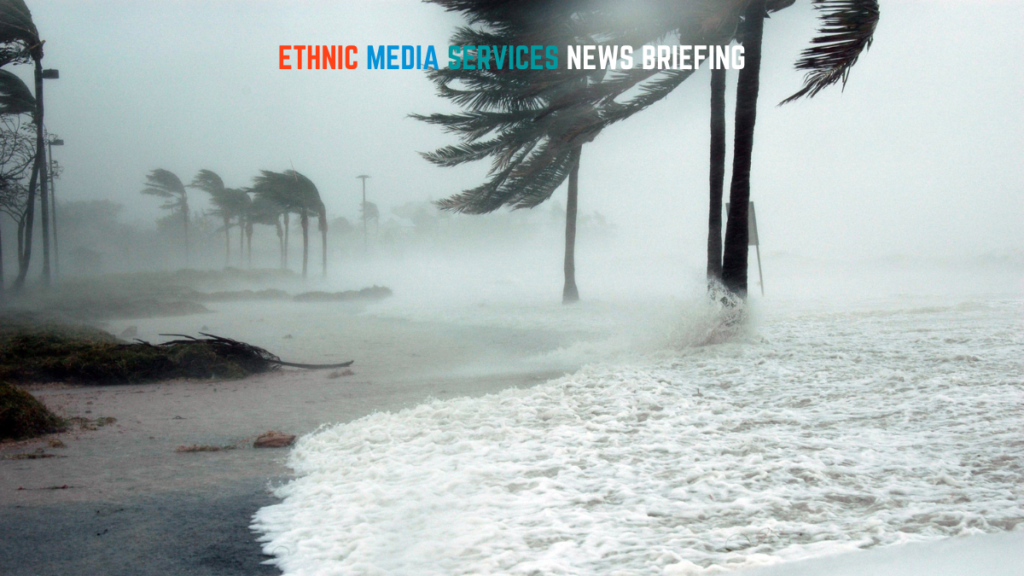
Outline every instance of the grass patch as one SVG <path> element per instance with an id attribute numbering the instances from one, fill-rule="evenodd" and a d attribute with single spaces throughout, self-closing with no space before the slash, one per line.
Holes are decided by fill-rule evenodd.
<path id="1" fill-rule="evenodd" d="M 0 382 L 0 439 L 11 439 L 18 440 L 37 436 L 66 429 L 67 423 L 48 409 L 45 405 L 25 390 L 4 382 Z"/>

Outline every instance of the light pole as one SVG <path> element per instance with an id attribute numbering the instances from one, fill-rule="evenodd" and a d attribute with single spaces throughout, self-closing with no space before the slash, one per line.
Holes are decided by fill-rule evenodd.
<path id="1" fill-rule="evenodd" d="M 54 167 L 55 163 L 53 157 L 52 146 L 64 146 L 64 140 L 53 136 L 48 141 L 48 158 L 50 165 L 49 171 L 50 175 L 50 187 L 52 223 L 53 228 L 54 260 L 54 276 L 59 278 L 59 251 L 57 221 L 57 215 L 55 195 L 55 182 L 53 178 L 55 172 Z"/>
<path id="2" fill-rule="evenodd" d="M 44 256 L 42 276 L 45 286 L 50 286 L 50 252 L 49 248 L 50 240 L 50 212 L 52 208 L 49 204 L 48 176 L 49 168 L 45 157 L 39 167 L 41 171 L 40 182 L 43 250 Z M 37 60 L 36 96 L 39 112 L 37 120 L 39 124 L 38 129 L 38 142 L 41 147 L 43 143 L 43 80 L 59 79 L 59 71 L 55 69 L 41 69 Z M 38 152 L 43 153 L 42 148 Z"/>
<path id="3" fill-rule="evenodd" d="M 360 175 L 355 178 L 362 180 L 362 203 L 361 207 L 363 228 L 364 232 L 364 256 L 368 251 L 367 215 L 366 198 L 366 180 L 371 177 L 367 175 Z"/>

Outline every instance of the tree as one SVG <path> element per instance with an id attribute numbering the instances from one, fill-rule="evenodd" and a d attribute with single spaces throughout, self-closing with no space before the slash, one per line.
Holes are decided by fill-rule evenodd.
<path id="1" fill-rule="evenodd" d="M 769 7 L 764 0 L 750 0 L 743 15 L 742 39 L 745 49 L 746 66 L 740 71 L 737 89 L 733 172 L 730 193 L 730 206 L 723 257 L 722 282 L 729 290 L 743 298 L 747 292 L 747 265 L 748 261 L 750 177 L 758 92 L 764 18 Z M 807 70 L 803 88 L 782 103 L 790 103 L 802 97 L 812 97 L 827 87 L 847 80 L 851 69 L 863 51 L 870 47 L 879 16 L 877 0 L 813 0 L 815 8 L 819 10 L 822 24 L 816 37 L 797 63 L 797 69 Z M 792 4 L 794 0 L 787 0 L 786 5 Z"/>
<path id="2" fill-rule="evenodd" d="M 251 266 L 252 249 L 251 244 L 254 224 L 274 225 L 279 240 L 280 256 L 280 264 L 281 268 L 286 268 L 283 228 L 280 220 L 284 210 L 279 204 L 267 197 L 256 194 L 249 206 L 248 215 L 246 219 L 246 231 L 249 247 L 249 262 Z"/>
<path id="3" fill-rule="evenodd" d="M 239 228 L 239 263 L 243 259 L 244 237 L 246 230 L 246 219 L 251 201 L 246 191 L 225 187 L 222 179 L 215 172 L 204 169 L 197 173 L 189 187 L 196 188 L 208 193 L 214 208 L 210 213 L 214 216 L 220 217 L 223 221 L 226 244 L 226 253 L 225 266 L 230 265 L 230 231 L 232 218 L 236 220 Z"/>
<path id="4" fill-rule="evenodd" d="M 26 190 L 21 181 L 29 167 L 34 161 L 34 151 L 27 126 L 21 122 L 20 115 L 33 113 L 35 109 L 35 100 L 30 91 L 23 81 L 11 72 L 0 69 L 0 211 L 8 213 L 19 223 L 18 248 L 19 263 L 22 257 L 23 239 L 22 234 Z M 0 294 L 4 289 L 3 254 L 2 245 L 0 245 Z"/>
<path id="5" fill-rule="evenodd" d="M 309 215 L 314 212 L 318 217 L 318 223 L 322 239 L 322 269 L 325 276 L 327 267 L 327 227 L 326 210 L 315 184 L 305 176 L 291 169 L 280 173 L 262 170 L 260 175 L 255 177 L 252 189 L 256 196 L 281 207 L 284 211 L 287 235 L 287 215 L 292 212 L 299 214 L 303 237 L 303 259 L 302 272 L 304 279 L 308 274 Z"/>
<path id="6" fill-rule="evenodd" d="M 48 212 L 49 204 L 46 186 L 45 157 L 43 89 L 42 68 L 43 46 L 29 9 L 23 0 L 0 0 L 0 66 L 12 63 L 25 63 L 32 60 L 35 65 L 35 105 L 32 116 L 36 127 L 36 151 L 26 199 L 26 208 L 23 218 L 24 225 L 23 244 L 18 256 L 19 270 L 14 286 L 19 291 L 24 284 L 30 264 L 34 221 L 34 209 L 38 183 L 41 189 L 41 208 L 43 220 L 44 267 L 43 272 L 44 283 L 49 284 L 49 255 Z"/>
<path id="7" fill-rule="evenodd" d="M 572 94 L 603 78 L 604 70 L 570 70 L 566 67 L 536 69 L 463 67 L 427 71 L 441 95 L 466 109 L 458 114 L 413 115 L 417 118 L 459 135 L 462 142 L 424 155 L 427 160 L 444 168 L 491 157 L 492 167 L 486 183 L 437 202 L 444 211 L 483 215 L 505 206 L 515 209 L 533 208 L 546 200 L 568 178 L 565 245 L 563 303 L 573 303 L 580 299 L 575 279 L 575 249 L 579 162 L 583 145 L 593 140 L 599 132 L 581 128 L 576 118 L 592 119 L 595 114 L 593 105 L 573 102 Z M 463 12 L 475 27 L 458 28 L 451 41 L 452 45 L 489 46 L 594 44 L 594 40 L 572 19 L 579 12 L 575 2 L 494 2 L 487 0 L 432 0 L 450 10 Z M 479 48 L 469 56 L 480 58 Z"/>
<path id="8" fill-rule="evenodd" d="M 155 169 L 147 176 L 146 187 L 140 193 L 165 199 L 165 203 L 160 208 L 179 214 L 182 220 L 185 263 L 187 268 L 189 264 L 189 208 L 186 188 L 175 174 L 165 169 Z"/>
<path id="9" fill-rule="evenodd" d="M 721 281 L 722 269 L 722 205 L 726 151 L 726 135 L 725 100 L 727 73 L 725 69 L 714 69 L 711 75 L 711 122 L 709 186 L 709 225 L 707 245 L 707 269 L 706 273 L 710 290 Z"/>

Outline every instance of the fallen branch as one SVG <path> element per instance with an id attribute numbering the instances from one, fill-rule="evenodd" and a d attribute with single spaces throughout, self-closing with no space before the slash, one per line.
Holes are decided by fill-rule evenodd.
<path id="1" fill-rule="evenodd" d="M 200 332 L 207 339 L 199 339 L 188 335 L 178 334 L 159 334 L 163 336 L 168 336 L 181 338 L 185 340 L 174 340 L 158 345 L 163 346 L 194 343 L 203 343 L 219 347 L 234 354 L 258 357 L 264 361 L 274 365 L 306 369 L 332 369 L 350 367 L 355 362 L 350 360 L 346 362 L 329 364 L 317 364 L 295 363 L 283 361 L 277 356 L 264 349 L 242 342 L 208 333 Z"/>

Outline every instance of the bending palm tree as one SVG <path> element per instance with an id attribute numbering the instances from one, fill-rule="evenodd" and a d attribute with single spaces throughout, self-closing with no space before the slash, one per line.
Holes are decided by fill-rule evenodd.
<path id="1" fill-rule="evenodd" d="M 263 170 L 260 176 L 255 177 L 253 189 L 257 197 L 273 203 L 283 208 L 287 233 L 288 214 L 293 212 L 299 214 L 303 237 L 303 261 L 302 272 L 304 278 L 308 276 L 309 215 L 313 213 L 317 214 L 322 238 L 322 258 L 323 274 L 326 275 L 327 259 L 327 231 L 326 210 L 315 185 L 305 176 L 293 170 L 288 170 L 281 173 Z"/>
<path id="2" fill-rule="evenodd" d="M 14 285 L 16 290 L 20 290 L 26 279 L 30 263 L 34 222 L 34 207 L 38 184 L 40 185 L 43 226 L 44 263 L 43 278 L 45 284 L 49 285 L 49 202 L 46 185 L 46 173 L 44 167 L 44 143 L 42 67 L 43 46 L 29 9 L 23 0 L 0 0 L 0 65 L 33 61 L 35 65 L 35 104 L 33 121 L 36 125 L 36 155 L 29 187 L 26 210 L 23 249 L 18 255 L 19 272 Z"/>
<path id="3" fill-rule="evenodd" d="M 165 199 L 165 203 L 160 208 L 178 213 L 182 216 L 185 263 L 188 268 L 190 259 L 188 230 L 189 220 L 189 210 L 187 198 L 187 190 L 178 177 L 173 173 L 164 169 L 155 169 L 147 176 L 146 187 L 140 193 Z"/>
<path id="4" fill-rule="evenodd" d="M 445 168 L 490 157 L 493 165 L 486 183 L 437 202 L 442 210 L 472 214 L 490 213 L 506 205 L 513 209 L 532 208 L 549 199 L 557 188 L 568 179 L 565 240 L 563 304 L 580 300 L 575 278 L 575 250 L 579 163 L 583 145 L 593 140 L 599 131 L 581 127 L 580 119 L 592 121 L 598 117 L 594 106 L 575 97 L 583 88 L 602 81 L 604 70 L 530 69 L 443 69 L 427 71 L 441 95 L 466 109 L 458 114 L 412 115 L 418 119 L 437 125 L 460 136 L 461 143 L 423 155 L 427 160 Z M 522 1 L 514 5 L 503 2 L 450 0 L 430 0 L 454 11 L 462 11 L 476 27 L 458 29 L 450 42 L 454 45 L 488 46 L 594 44 L 593 39 L 575 23 L 576 7 L 570 2 Z"/>
<path id="5" fill-rule="evenodd" d="M 0 70 L 0 116 L 14 116 L 33 113 L 36 109 L 35 100 L 29 89 L 20 78 L 7 70 Z M 0 183 L 0 187 L 5 191 L 15 186 L 21 186 L 17 182 L 27 165 L 19 164 L 20 168 L 17 172 L 17 178 L 10 178 L 6 173 Z M 3 256 L 2 246 L 0 246 L 0 294 L 2 294 L 4 287 Z M 19 246 L 23 245 L 23 238 L 19 235 Z M 20 263 L 22 253 L 19 247 L 18 255 Z M 16 142 L 16 132 L 12 136 L 12 142 Z M 19 225 L 19 230 L 23 228 Z M 12 146 L 12 150 L 16 147 Z"/>
<path id="6" fill-rule="evenodd" d="M 280 258 L 280 265 L 283 269 L 286 265 L 285 258 L 285 249 L 283 229 L 280 219 L 283 212 L 282 207 L 264 196 L 257 195 L 252 200 L 246 218 L 246 231 L 249 247 L 249 262 L 251 266 L 252 251 L 251 242 L 254 224 L 274 226 L 279 240 Z"/>

